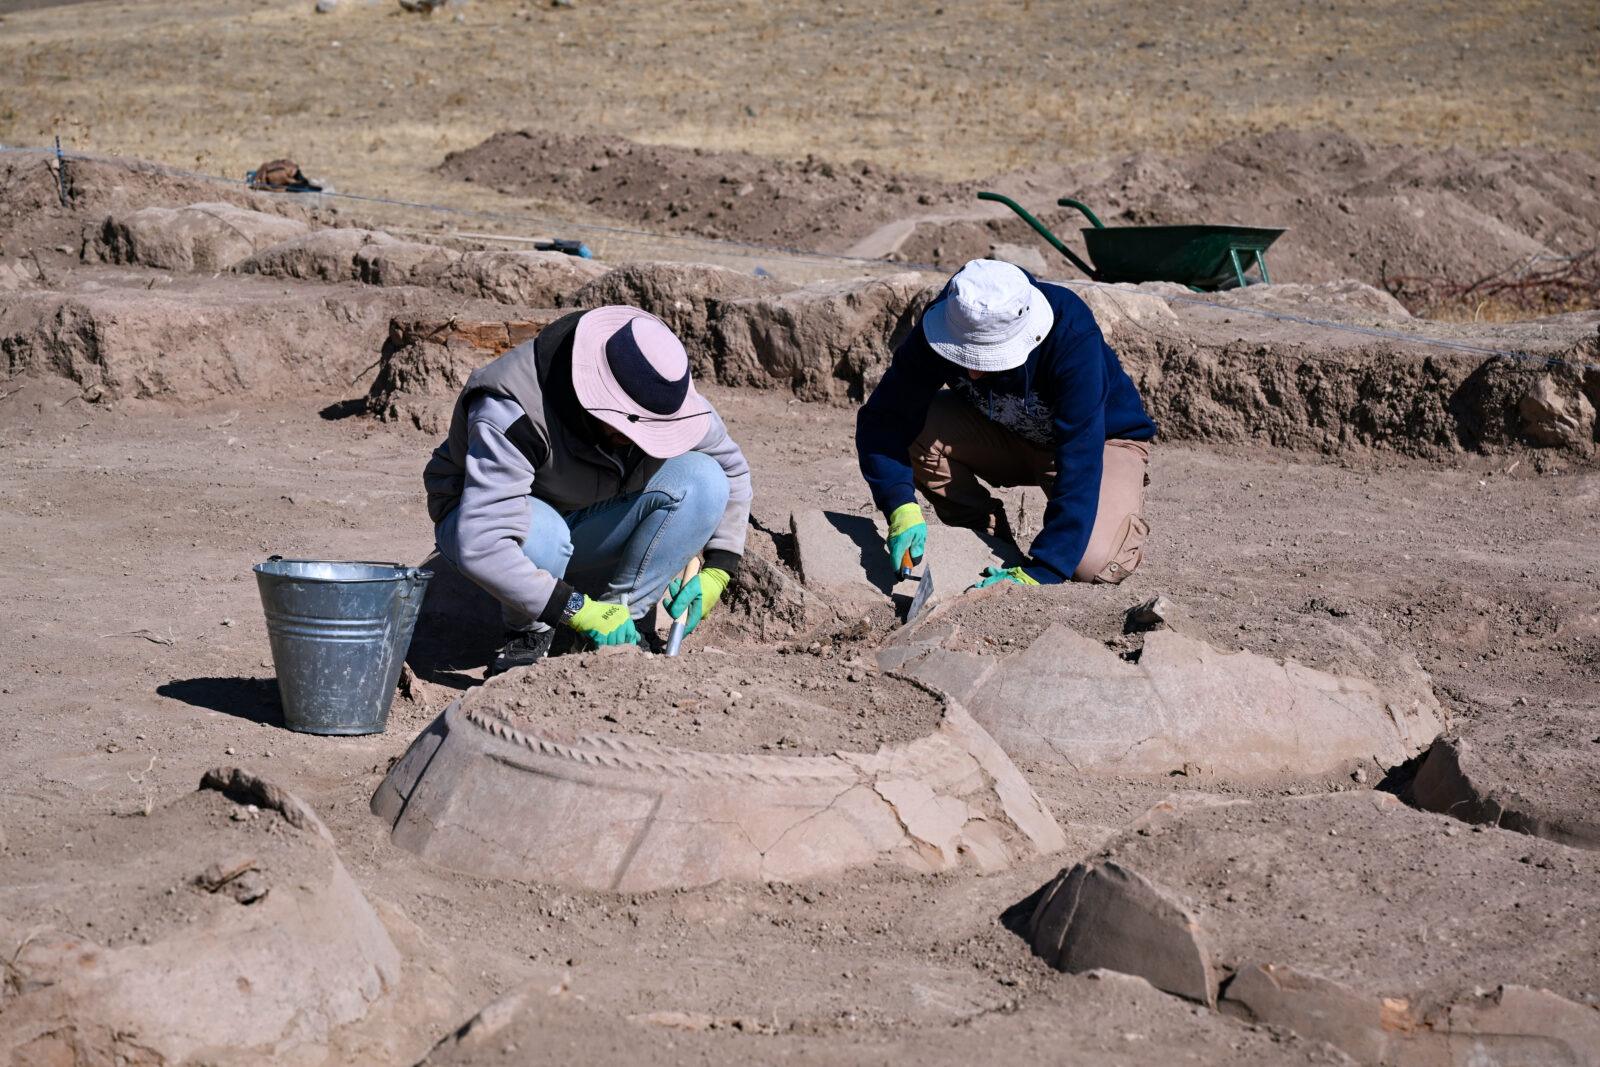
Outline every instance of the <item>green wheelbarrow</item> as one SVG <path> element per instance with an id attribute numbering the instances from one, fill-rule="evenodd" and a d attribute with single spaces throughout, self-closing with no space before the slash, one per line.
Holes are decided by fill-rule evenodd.
<path id="1" fill-rule="evenodd" d="M 1262 283 L 1270 282 L 1263 254 L 1285 229 L 1227 225 L 1104 226 L 1085 204 L 1069 198 L 1060 198 L 1057 204 L 1078 209 L 1093 225 L 1081 231 L 1093 266 L 1086 264 L 1038 220 L 1009 197 L 990 192 L 978 192 L 977 198 L 1006 204 L 1092 280 L 1110 282 L 1170 281 L 1185 285 L 1197 291 L 1211 291 L 1247 285 L 1246 272 L 1253 265 L 1260 273 Z"/>

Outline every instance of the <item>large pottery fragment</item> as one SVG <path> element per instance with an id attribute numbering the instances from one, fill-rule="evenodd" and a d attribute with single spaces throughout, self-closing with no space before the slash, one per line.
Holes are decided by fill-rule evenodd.
<path id="1" fill-rule="evenodd" d="M 921 872 L 966 866 L 996 871 L 1022 856 L 1053 851 L 1064 843 L 1060 829 L 1006 755 L 960 707 L 951 704 L 934 734 L 872 753 L 840 752 L 824 756 L 774 756 L 692 751 L 625 734 L 567 737 L 487 703 L 477 689 L 454 703 L 417 739 L 371 800 L 373 812 L 393 824 L 393 842 L 435 863 L 471 873 L 606 890 L 637 891 L 706 884 L 720 879 L 795 880 L 889 858 Z"/>
<path id="2" fill-rule="evenodd" d="M 285 1057 L 294 1062 L 322 1062 L 344 1027 L 358 1023 L 394 992 L 401 978 L 401 957 L 382 922 L 341 863 L 320 820 L 293 795 L 232 768 L 207 775 L 208 787 L 142 819 L 123 820 L 115 832 L 90 826 L 64 845 L 47 876 L 30 857 L 28 877 L 0 867 L 0 953 L 7 960 L 7 987 L 0 1019 L 0 1061 L 19 1063 L 245 1063 Z M 58 926 L 63 911 L 73 920 Z"/>
<path id="3" fill-rule="evenodd" d="M 1047 885 L 1039 895 L 1026 931 L 1033 950 L 1057 968 L 1074 971 L 1100 968 L 1138 975 L 1170 993 L 1215 1003 L 1222 1011 L 1328 1042 L 1360 1063 L 1409 1065 L 1524 1064 L 1600 1064 L 1600 1014 L 1593 1002 L 1600 966 L 1583 918 L 1600 863 L 1593 854 L 1547 844 L 1530 854 L 1526 837 L 1498 830 L 1468 833 L 1451 820 L 1405 807 L 1388 794 L 1354 791 L 1256 802 L 1194 794 L 1174 795 Z"/>
<path id="4" fill-rule="evenodd" d="M 1479 743 L 1460 737 L 1441 739 L 1429 749 L 1413 781 L 1413 794 L 1419 806 L 1473 823 L 1485 823 L 1581 848 L 1600 849 L 1600 815 L 1593 804 L 1600 788 L 1600 754 L 1591 754 L 1582 740 L 1595 729 L 1578 716 L 1559 716 L 1552 711 L 1542 718 L 1547 728 L 1532 736 L 1504 737 L 1514 731 L 1489 729 Z M 1561 730 L 1573 720 L 1579 719 L 1580 731 Z"/>
<path id="5" fill-rule="evenodd" d="M 901 579 L 885 549 L 887 527 L 881 516 L 808 509 L 792 512 L 791 524 L 801 576 L 807 587 L 829 601 L 843 614 L 860 613 L 894 602 L 895 596 L 912 597 L 923 569 L 919 563 L 912 579 Z M 951 599 L 973 585 L 987 566 L 1010 566 L 1023 561 L 1014 546 L 973 530 L 934 524 L 928 527 L 926 559 L 938 562 L 930 606 Z"/>
<path id="6" fill-rule="evenodd" d="M 886 650 L 903 674 L 935 686 L 962 703 L 1010 754 L 1103 773 L 1166 774 L 1175 772 L 1239 776 L 1318 775 L 1367 759 L 1389 767 L 1416 755 L 1444 729 L 1446 715 L 1430 694 L 1399 697 L 1364 679 L 1341 676 L 1247 652 L 1230 653 L 1170 630 L 1149 632 L 1137 662 L 1127 662 L 1100 643 L 1054 623 L 1019 654 L 996 657 L 936 646 L 907 662 L 900 646 Z"/>

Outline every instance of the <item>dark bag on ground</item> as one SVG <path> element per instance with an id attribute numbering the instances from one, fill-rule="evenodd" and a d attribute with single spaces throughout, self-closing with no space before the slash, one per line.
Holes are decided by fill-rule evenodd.
<path id="1" fill-rule="evenodd" d="M 322 187 L 308 179 L 293 160 L 284 158 L 272 160 L 262 164 L 257 170 L 249 172 L 246 177 L 250 189 L 285 191 L 321 191 Z"/>

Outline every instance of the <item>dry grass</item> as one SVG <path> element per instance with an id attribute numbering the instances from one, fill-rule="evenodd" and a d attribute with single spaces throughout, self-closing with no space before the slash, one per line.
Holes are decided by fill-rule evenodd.
<path id="1" fill-rule="evenodd" d="M 1233 136 L 1282 127 L 1340 129 L 1372 140 L 1481 147 L 1530 144 L 1600 153 L 1600 14 L 1591 1 L 1271 4 L 1247 0 L 1175 5 L 1104 0 L 971 2 L 866 3 L 730 0 L 654 4 L 580 0 L 571 9 L 507 0 L 477 0 L 429 18 L 403 13 L 392 0 L 346 0 L 330 15 L 314 15 L 311 0 L 165 0 L 161 3 L 101 1 L 6 15 L 0 38 L 0 142 L 39 145 L 58 134 L 73 149 L 129 154 L 235 178 L 270 156 L 290 155 L 346 192 L 525 211 L 545 206 L 443 182 L 431 172 L 444 155 L 503 129 L 530 127 L 613 133 L 641 140 L 800 157 L 855 158 L 944 178 L 971 178 L 1011 169 L 1148 150 L 1171 152 L 1206 148 Z"/>

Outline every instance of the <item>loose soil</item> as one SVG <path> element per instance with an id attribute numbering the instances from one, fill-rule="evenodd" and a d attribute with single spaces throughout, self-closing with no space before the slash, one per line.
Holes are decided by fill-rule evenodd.
<path id="1" fill-rule="evenodd" d="M 471 707 L 520 719 L 538 736 L 564 741 L 599 733 L 642 735 L 668 745 L 712 752 L 823 755 L 838 751 L 873 752 L 880 746 L 927 736 L 938 727 L 943 705 L 935 696 L 912 684 L 883 676 L 857 656 L 825 660 L 798 649 L 747 649 L 737 653 L 709 645 L 694 648 L 693 634 L 687 650 L 675 658 L 621 650 L 558 656 L 533 669 L 513 671 L 472 692 Z"/>
<path id="2" fill-rule="evenodd" d="M 248 566 L 270 554 L 423 561 L 431 546 L 415 478 L 434 439 L 403 426 L 318 416 L 337 394 L 194 411 L 129 400 L 106 412 L 57 379 L 11 381 L 0 404 L 6 556 L 0 598 L 20 637 L 0 650 L 9 731 L 8 788 L 0 820 L 20 873 L 110 811 L 129 817 L 187 795 L 209 765 L 239 761 L 294 788 L 328 820 L 347 866 L 369 896 L 400 908 L 447 958 L 459 995 L 441 1020 L 417 1023 L 417 1052 L 493 997 L 530 981 L 568 987 L 585 1005 L 549 1002 L 568 1054 L 668 1063 L 692 1047 L 715 1059 L 780 1055 L 833 1059 L 858 1046 L 952 1063 L 995 1040 L 1047 1042 L 1064 1027 L 1108 1062 L 1144 1063 L 1152 1047 L 1198 1052 L 1209 1062 L 1295 1062 L 1312 1054 L 1285 1035 L 1270 1035 L 1046 970 L 997 916 L 1183 779 L 1148 782 L 1088 778 L 1046 766 L 1022 768 L 1070 835 L 1068 851 L 990 878 L 916 878 L 885 869 L 798 887 L 733 886 L 623 898 L 480 880 L 430 867 L 391 845 L 366 804 L 389 762 L 482 667 L 438 672 L 395 704 L 386 734 L 324 739 L 282 730 L 263 622 Z M 1350 639 L 1418 654 L 1469 733 L 1479 721 L 1516 734 L 1543 731 L 1545 702 L 1593 723 L 1597 552 L 1593 539 L 1600 478 L 1591 472 L 1534 474 L 1529 463 L 1469 456 L 1447 465 L 1396 459 L 1338 465 L 1272 449 L 1165 445 L 1154 452 L 1148 512 L 1155 530 L 1144 569 L 1127 585 L 1051 590 L 1051 609 L 1107 642 L 1119 639 L 1122 612 L 1159 591 L 1180 602 L 1225 645 L 1275 652 L 1302 626 L 1326 627 L 1325 658 Z M 760 391 L 710 390 L 759 472 L 751 550 L 777 556 L 795 506 L 866 512 L 871 506 L 846 448 L 853 413 Z M 675 673 L 705 664 L 756 678 L 733 658 L 763 655 L 741 610 L 707 618 Z M 874 642 L 801 654 L 839 689 L 796 693 L 821 704 L 863 687 L 837 675 Z M 749 1026 L 691 1035 L 628 1022 L 629 1014 L 698 1011 Z M 1496 923 L 1464 913 L 1457 940 L 1496 937 Z M 1328 859 L 1310 845 L 1284 860 L 1319 870 Z M 533 679 L 560 678 L 561 658 L 528 671 Z M 1024 633 L 1037 619 L 984 622 Z M 1588 803 L 1578 776 L 1562 802 Z M 959 1021 L 964 1035 L 949 1043 L 933 1036 Z M 1147 1035 L 1132 1052 L 1122 1033 Z M 1304 782 L 1288 790 L 1340 788 Z"/>
<path id="3" fill-rule="evenodd" d="M 1247 138 L 1178 158 L 1145 152 L 1101 163 L 985 175 L 979 182 L 943 183 L 891 171 L 864 160 L 845 163 L 810 158 L 798 163 L 743 154 L 639 145 L 617 138 L 524 131 L 500 134 L 446 158 L 441 174 L 509 193 L 589 205 L 637 226 L 761 244 L 881 256 L 951 271 L 999 243 L 1036 249 L 1052 277 L 1079 278 L 1082 273 L 1012 212 L 975 200 L 978 189 L 992 189 L 1017 199 L 1087 262 L 1091 260 L 1078 231 L 1091 223 L 1074 209 L 1055 206 L 1057 196 L 1084 200 L 1106 225 L 1232 224 L 1288 228 L 1267 254 L 1270 277 L 1277 282 L 1321 283 L 1351 277 L 1376 286 L 1401 277 L 1438 276 L 1470 283 L 1512 268 L 1534 256 L 1591 256 L 1600 244 L 1600 163 L 1586 155 L 1519 149 L 1485 153 L 1375 145 L 1333 132 L 1280 132 Z M 922 220 L 902 235 L 902 220 Z"/>
<path id="4" fill-rule="evenodd" d="M 50 928 L 74 930 L 103 947 L 114 949 L 161 940 L 206 917 L 242 906 L 231 890 L 241 874 L 221 885 L 207 881 L 208 867 L 226 877 L 247 864 L 263 897 L 276 885 L 327 884 L 334 858 L 273 811 L 248 808 L 215 791 L 204 790 L 183 797 L 147 817 L 137 813 L 107 832 L 106 820 L 75 828 L 44 849 L 18 842 L 4 856 L 5 919 L 19 930 Z M 211 853 L 170 847 L 176 841 L 205 842 Z M 55 887 L 48 895 L 38 893 L 39 884 Z"/>
<path id="5" fill-rule="evenodd" d="M 1585 3 L 1338 7 L 1139 9 L 1092 0 L 1066 15 L 1031 5 L 630 5 L 599 0 L 549 8 L 483 0 L 427 18 L 346 0 L 331 15 L 255 0 L 94 3 L 30 10 L 0 2 L 0 141 L 151 159 L 230 178 L 282 154 L 348 192 L 560 220 L 691 229 L 697 209 L 725 236 L 801 234 L 805 212 L 758 213 L 730 182 L 701 199 L 697 179 L 757 167 L 812 214 L 809 247 L 842 250 L 876 235 L 900 212 L 969 214 L 971 183 L 996 175 L 1031 206 L 1078 191 L 1111 220 L 1291 222 L 1272 273 L 1283 281 L 1498 269 L 1541 248 L 1569 256 L 1594 245 L 1598 23 Z M 482 679 L 482 656 L 423 670 L 377 735 L 328 739 L 285 731 L 251 565 L 270 555 L 424 562 L 432 548 L 418 474 L 437 437 L 361 415 L 368 379 L 358 375 L 175 402 L 134 397 L 91 403 L 67 357 L 0 380 L 1 702 L 5 723 L 0 837 L 8 883 L 62 885 L 45 922 L 117 943 L 168 928 L 167 877 L 73 895 L 102 863 L 148 849 L 173 871 L 204 870 L 223 841 L 260 832 L 218 817 L 194 791 L 205 769 L 235 762 L 296 791 L 328 822 L 350 874 L 405 939 L 407 975 L 434 975 L 442 992 L 398 1029 L 409 1061 L 446 1037 L 435 1062 L 970 1062 L 1007 1056 L 1079 1063 L 1330 1063 L 1337 1054 L 1288 1033 L 1246 1026 L 1110 975 L 1062 976 L 1035 959 L 1001 916 L 1185 780 L 1103 779 L 1036 764 L 1021 767 L 1067 833 L 1068 848 L 988 877 L 872 868 L 804 885 L 736 885 L 623 896 L 483 879 L 431 867 L 393 845 L 366 805 L 391 763 L 446 704 Z M 1224 430 L 1160 442 L 1152 456 L 1147 560 L 1128 584 L 1045 591 L 1038 613 L 971 614 L 970 639 L 1019 642 L 1052 617 L 1125 650 L 1124 612 L 1160 592 L 1180 604 L 1220 644 L 1364 672 L 1382 657 L 1416 655 L 1465 736 L 1530 756 L 1505 771 L 1538 777 L 1542 805 L 1593 807 L 1600 651 L 1600 475 L 1583 455 L 1429 437 L 1377 451 L 1361 435 L 1404 441 L 1404 404 L 1321 443 L 1293 430 L 1258 438 L 1248 390 L 1202 414 Z M 525 699 L 570 730 L 655 716 L 657 735 L 701 747 L 862 748 L 925 728 L 933 708 L 869 669 L 890 623 L 758 626 L 749 604 L 729 602 L 693 634 L 679 663 L 601 675 L 564 656 L 487 689 Z M 109 183 L 68 162 L 70 210 L 38 166 L 4 172 L 0 286 L 43 292 L 165 285 L 153 271 L 93 272 L 80 257 L 92 215 L 156 202 L 265 201 L 199 176 L 176 183 L 131 168 Z M 707 384 L 757 474 L 750 552 L 786 567 L 790 511 L 804 507 L 871 514 L 850 446 L 854 410 Z M 1327 883 L 1373 936 L 1361 959 L 1403 970 L 1412 908 L 1448 914 L 1454 975 L 1507 979 L 1470 968 L 1515 930 L 1554 953 L 1600 921 L 1600 904 L 1578 891 L 1517 922 L 1474 903 L 1466 859 L 1441 866 L 1418 837 L 1411 866 L 1373 874 L 1392 894 Z M 918 223 L 896 254 L 946 266 L 1026 233 L 1001 214 Z M 553 152 L 518 157 L 494 183 L 439 172 L 446 155 L 522 129 L 605 167 L 560 175 Z M 1298 885 L 1348 868 L 1345 840 L 1271 809 L 1294 843 L 1280 858 Z M 1460 835 L 1563 879 L 1593 876 L 1589 855 L 1498 829 Z M 403 236 L 446 228 L 435 214 L 327 199 L 274 201 L 323 222 L 390 221 Z M 629 143 L 643 160 L 663 199 L 604 190 L 606 149 Z M 482 1045 L 450 1037 L 475 1011 L 513 989 L 538 992 Z M 1206 381 L 1249 367 L 1261 327 L 1241 316 Z M 540 237 L 545 223 L 475 217 L 448 227 Z M 1314 363 L 1320 336 L 1280 323 L 1264 365 L 1298 342 Z M 1467 323 L 1453 337 L 1490 346 L 1517 335 Z M 1373 781 L 1285 784 L 1280 793 L 1365 790 Z M 1595 991 L 1581 959 L 1559 976 L 1572 996 Z M 614 232 L 600 251 L 619 263 L 646 244 Z M 1385 397 L 1409 376 L 1393 368 L 1369 381 Z M 679 174 L 697 195 L 672 218 Z M 1558 758 L 1514 741 L 1560 741 Z M 1222 894 L 1228 870 L 1199 871 Z M 675 706 L 710 697 L 714 714 Z"/>
<path id="6" fill-rule="evenodd" d="M 1600 855 L 1472 829 L 1443 816 L 1422 816 L 1398 804 L 1376 802 L 1371 794 L 1335 797 L 1279 798 L 1185 813 L 1147 830 L 1122 834 L 1092 858 L 1114 860 L 1171 887 L 1200 918 L 1215 958 L 1230 970 L 1257 960 L 1293 957 L 1306 969 L 1367 993 L 1428 1001 L 1442 992 L 1514 984 L 1545 988 L 1577 1002 L 1600 1000 L 1600 960 L 1586 943 L 1551 936 L 1554 930 L 1583 928 L 1579 888 L 1600 876 Z M 1315 871 L 1290 858 L 1319 854 L 1327 865 Z"/>
<path id="7" fill-rule="evenodd" d="M 1031 244 L 1064 276 L 1075 273 L 1005 209 L 973 201 L 971 184 L 994 179 L 1066 236 L 1083 222 L 1053 204 L 1062 195 L 1083 198 L 1109 222 L 1233 222 L 1292 227 L 1268 260 L 1282 281 L 1440 273 L 1465 282 L 1512 266 L 1539 249 L 1567 256 L 1597 245 L 1595 156 L 1600 153 L 1600 25 L 1582 0 L 1529 3 L 1262 7 L 1243 1 L 1169 9 L 1090 0 L 1067 9 L 1021 3 L 966 5 L 698 2 L 665 6 L 603 0 L 560 6 L 481 0 L 426 18 L 387 2 L 346 0 L 331 14 L 258 0 L 78 4 L 33 10 L 34 0 L 1 2 L 0 70 L 7 71 L 0 143 L 126 155 L 236 181 L 265 160 L 287 155 L 343 193 L 521 216 L 464 218 L 367 202 L 342 207 L 402 227 L 560 237 L 561 220 L 769 241 L 837 252 L 877 223 L 908 216 L 978 216 L 920 228 L 899 250 L 904 259 L 950 267 L 1002 240 Z M 682 257 L 687 249 L 620 232 L 577 231 L 607 259 Z M 480 158 L 520 144 L 519 130 L 537 130 L 525 166 L 489 167 L 471 184 L 472 152 L 438 172 L 444 157 L 501 136 Z M 624 141 L 639 145 L 632 160 L 586 169 Z M 1486 222 L 1510 215 L 1511 234 Z"/>

